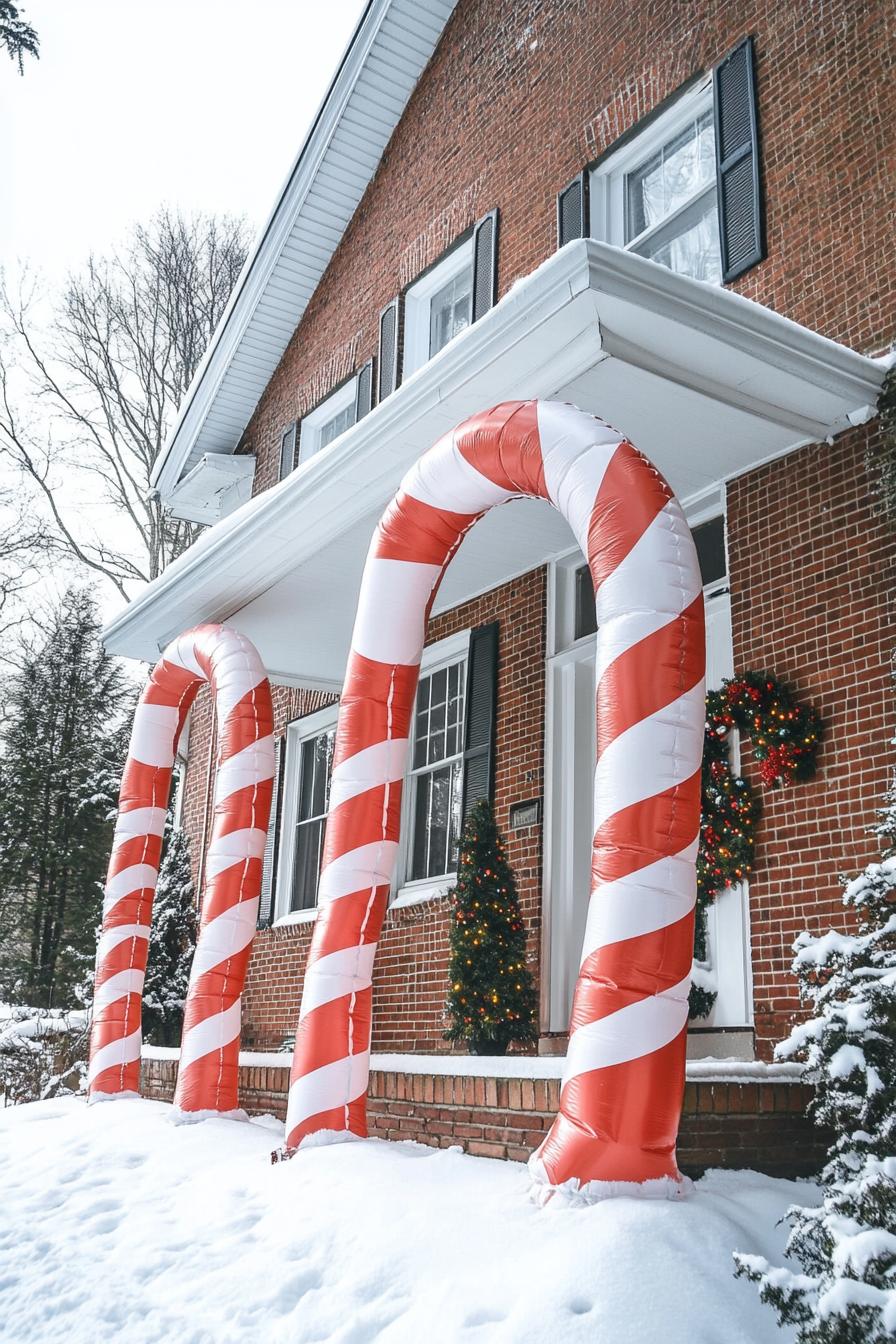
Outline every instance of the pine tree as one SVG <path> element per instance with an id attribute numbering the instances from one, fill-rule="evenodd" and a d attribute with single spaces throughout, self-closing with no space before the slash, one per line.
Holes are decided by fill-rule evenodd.
<path id="1" fill-rule="evenodd" d="M 823 1199 L 819 1208 L 790 1208 L 788 1250 L 805 1272 L 772 1267 L 762 1257 L 739 1254 L 737 1272 L 759 1284 L 761 1298 L 776 1310 L 780 1323 L 796 1324 L 799 1344 L 872 1344 L 896 1338 L 896 791 L 891 791 L 879 830 L 891 845 L 883 862 L 870 864 L 844 891 L 844 906 L 856 913 L 856 933 L 830 932 L 818 938 L 803 933 L 795 943 L 795 968 L 802 996 L 812 1004 L 813 1015 L 778 1048 L 778 1056 L 803 1058 L 816 1089 L 813 1118 L 835 1134 L 821 1178 Z"/>
<path id="2" fill-rule="evenodd" d="M 143 1026 L 146 1039 L 157 1045 L 176 1045 L 180 1039 L 184 1008 L 197 933 L 195 895 L 187 837 L 184 831 L 169 826 L 166 847 L 160 866 L 152 919 L 143 1002 Z"/>
<path id="3" fill-rule="evenodd" d="M 521 915 L 515 877 L 506 859 L 505 842 L 497 828 L 490 803 L 483 799 L 475 804 L 465 826 L 460 846 L 458 882 L 450 894 L 452 904 L 450 986 L 446 1009 L 450 1025 L 443 1035 L 447 1040 L 467 1042 L 472 1054 L 503 1055 L 511 1042 L 526 1044 L 537 1041 L 535 989 L 526 962 L 526 929 Z"/>
<path id="4" fill-rule="evenodd" d="M 81 972 L 79 961 L 95 952 L 95 929 L 101 913 L 103 879 L 108 858 L 125 739 L 119 720 L 132 695 L 122 670 L 100 647 L 98 617 L 93 599 L 85 590 L 70 589 L 53 613 L 46 635 L 33 647 L 23 649 L 17 670 L 6 679 L 0 762 L 0 994 L 37 1007 L 66 1006 Z"/>
<path id="5" fill-rule="evenodd" d="M 39 55 L 39 39 L 33 27 L 21 16 L 18 6 L 10 0 L 0 0 L 0 45 L 5 47 L 11 59 L 18 64 L 20 74 L 24 73 L 23 56 L 27 54 L 37 59 Z"/>

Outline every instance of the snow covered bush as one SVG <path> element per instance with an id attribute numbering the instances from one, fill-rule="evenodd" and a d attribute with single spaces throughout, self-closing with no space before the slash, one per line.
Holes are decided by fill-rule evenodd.
<path id="1" fill-rule="evenodd" d="M 85 1083 L 88 1046 L 87 1012 L 38 1009 L 0 1004 L 0 1105 L 15 1105 L 52 1098 L 62 1093 L 82 1091 Z"/>
<path id="2" fill-rule="evenodd" d="M 179 1045 L 188 985 L 197 932 L 195 897 L 187 837 L 184 831 L 168 826 L 167 843 L 160 867 L 153 911 L 143 1001 L 143 1026 L 145 1038 L 155 1045 Z"/>
<path id="3" fill-rule="evenodd" d="M 816 1208 L 791 1207 L 786 1218 L 791 1228 L 786 1251 L 802 1266 L 802 1274 L 771 1265 L 761 1257 L 736 1253 L 737 1273 L 757 1282 L 762 1299 L 776 1310 L 780 1322 L 796 1325 L 799 1344 L 871 1344 L 896 1338 L 896 855 L 892 850 L 882 862 L 872 864 L 844 889 L 844 905 L 856 914 L 856 933 L 829 932 L 817 938 L 803 933 L 796 942 L 794 967 L 802 996 L 811 1003 L 814 1015 L 777 1048 L 779 1058 L 802 1058 L 816 1089 L 812 1117 L 835 1135 L 822 1176 L 822 1203 Z M 896 797 L 892 794 L 880 831 L 892 841 L 896 836 Z"/>

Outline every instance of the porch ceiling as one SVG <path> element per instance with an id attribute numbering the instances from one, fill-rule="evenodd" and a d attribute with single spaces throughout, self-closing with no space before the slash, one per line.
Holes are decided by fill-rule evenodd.
<path id="1" fill-rule="evenodd" d="M 212 528 L 107 626 L 105 641 L 109 651 L 152 660 L 169 639 L 200 620 L 226 620 L 253 638 L 273 676 L 305 685 L 341 685 L 364 557 L 376 520 L 411 462 L 439 436 L 466 416 L 486 406 L 517 397 L 557 397 L 597 413 L 629 436 L 662 470 L 682 499 L 808 442 L 830 437 L 870 417 L 883 378 L 882 366 L 724 289 L 697 283 L 629 253 L 587 239 L 570 245 L 552 257 L 357 425 L 272 490 L 256 498 Z M 468 536 L 446 576 L 437 609 L 444 609 L 570 549 L 574 539 L 564 521 L 545 503 L 518 500 L 488 515 Z"/>

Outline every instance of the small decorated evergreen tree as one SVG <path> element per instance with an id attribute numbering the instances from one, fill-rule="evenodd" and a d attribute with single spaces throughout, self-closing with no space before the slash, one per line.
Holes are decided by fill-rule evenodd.
<path id="1" fill-rule="evenodd" d="M 195 897 L 187 837 L 184 831 L 168 826 L 167 843 L 160 867 L 152 919 L 143 1002 L 143 1025 L 146 1039 L 157 1045 L 175 1045 L 179 1043 L 191 965 L 197 936 Z"/>
<path id="2" fill-rule="evenodd" d="M 770 1266 L 762 1257 L 737 1254 L 738 1272 L 759 1284 L 761 1298 L 776 1310 L 781 1323 L 796 1324 L 799 1344 L 871 1344 L 896 1339 L 896 853 L 892 847 L 883 862 L 872 864 L 844 889 L 844 904 L 857 914 L 857 933 L 829 932 L 820 938 L 802 934 L 795 944 L 795 968 L 802 995 L 812 1003 L 814 1015 L 777 1048 L 779 1056 L 805 1058 L 809 1078 L 816 1084 L 813 1117 L 835 1135 L 822 1176 L 823 1201 L 818 1208 L 791 1207 L 787 1217 L 791 1228 L 787 1249 L 805 1272 Z M 896 840 L 896 794 L 892 794 L 880 829 L 893 845 Z"/>
<path id="3" fill-rule="evenodd" d="M 526 931 L 520 909 L 515 877 L 506 859 L 505 843 L 496 825 L 491 804 L 485 799 L 476 802 L 465 825 L 460 847 L 458 881 L 450 895 L 452 903 L 450 987 L 446 1010 L 450 1024 L 444 1035 L 447 1040 L 466 1042 L 473 1055 L 503 1055 L 510 1043 L 528 1044 L 537 1041 L 535 989 L 526 962 Z"/>

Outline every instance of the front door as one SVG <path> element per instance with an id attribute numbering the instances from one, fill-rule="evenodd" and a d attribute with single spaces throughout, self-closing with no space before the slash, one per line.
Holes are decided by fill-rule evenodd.
<path id="1" fill-rule="evenodd" d="M 547 733 L 545 823 L 544 958 L 545 976 L 542 1003 L 542 1030 L 550 1032 L 566 1032 L 580 958 L 590 889 L 595 731 L 595 618 L 588 571 L 578 555 L 554 563 L 550 651 L 547 667 Z M 719 895 L 708 919 L 708 959 L 700 965 L 718 993 L 712 1015 L 699 1024 L 705 1027 L 743 1027 L 751 1022 L 747 884 Z M 733 673 L 730 599 L 725 561 L 724 520 L 721 515 L 693 527 L 705 585 L 707 645 L 707 687 L 714 688 Z"/>

